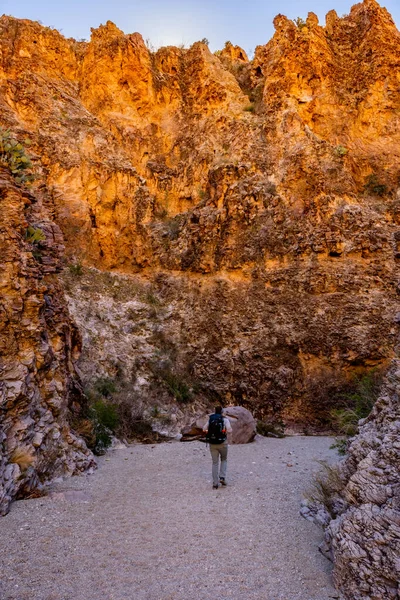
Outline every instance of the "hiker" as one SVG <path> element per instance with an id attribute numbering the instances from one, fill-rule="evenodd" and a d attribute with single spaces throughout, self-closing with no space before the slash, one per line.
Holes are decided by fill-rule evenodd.
<path id="1" fill-rule="evenodd" d="M 210 416 L 202 431 L 206 432 L 206 439 L 209 444 L 212 458 L 212 467 L 213 489 L 218 489 L 220 481 L 222 487 L 226 485 L 227 458 L 228 450 L 227 433 L 232 433 L 232 428 L 229 419 L 222 416 L 222 406 L 215 406 L 215 413 Z M 219 457 L 221 459 L 220 470 L 219 467 Z"/>

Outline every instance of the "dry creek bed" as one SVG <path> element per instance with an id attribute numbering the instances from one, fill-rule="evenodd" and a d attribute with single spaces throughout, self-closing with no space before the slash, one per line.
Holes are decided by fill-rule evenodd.
<path id="1" fill-rule="evenodd" d="M 71 478 L 53 485 L 49 496 L 16 502 L 7 516 L 0 520 L 1 547 L 0 560 L 0 600 L 216 600 L 327 600 L 339 597 L 331 582 L 331 564 L 317 551 L 323 532 L 299 515 L 300 502 L 314 472 L 319 469 L 318 459 L 336 460 L 336 453 L 329 449 L 331 438 L 294 436 L 282 439 L 258 438 L 253 444 L 230 446 L 228 461 L 228 487 L 211 490 L 211 461 L 208 449 L 201 442 L 136 445 L 110 452 L 99 460 L 99 469 L 92 475 Z"/>

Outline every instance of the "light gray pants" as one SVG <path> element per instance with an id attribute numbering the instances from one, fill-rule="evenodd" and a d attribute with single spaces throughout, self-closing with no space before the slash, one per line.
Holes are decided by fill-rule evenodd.
<path id="1" fill-rule="evenodd" d="M 218 485 L 219 481 L 219 478 L 226 478 L 227 466 L 228 444 L 229 443 L 225 442 L 221 444 L 210 444 L 210 451 L 212 458 L 212 469 L 213 485 Z M 219 470 L 219 458 L 221 458 L 221 464 Z"/>

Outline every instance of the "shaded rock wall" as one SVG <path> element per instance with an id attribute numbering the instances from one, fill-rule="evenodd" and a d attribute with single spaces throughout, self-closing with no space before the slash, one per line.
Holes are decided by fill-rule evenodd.
<path id="1" fill-rule="evenodd" d="M 82 395 L 79 381 L 74 369 L 73 362 L 80 350 L 80 335 L 69 317 L 61 287 L 56 275 L 60 268 L 60 259 L 63 249 L 63 238 L 59 227 L 48 218 L 41 198 L 15 184 L 7 169 L 0 169 L 1 234 L 0 239 L 0 284 L 1 288 L 0 317 L 0 514 L 5 514 L 12 499 L 26 494 L 57 476 L 82 472 L 93 466 L 94 460 L 84 443 L 70 428 L 69 419 L 72 410 L 78 414 Z M 44 239 L 39 243 L 30 243 L 25 234 L 29 225 L 42 233 Z"/>
<path id="2" fill-rule="evenodd" d="M 340 508 L 339 513 L 330 523 L 326 531 L 326 538 L 334 559 L 334 578 L 337 585 L 345 594 L 347 598 L 354 600 L 364 600 L 376 598 L 394 599 L 399 597 L 400 587 L 400 399 L 400 363 L 398 359 L 393 362 L 380 397 L 369 417 L 362 422 L 359 434 L 351 443 L 348 454 L 340 470 L 345 486 L 340 495 L 341 502 L 336 502 L 336 506 Z"/>

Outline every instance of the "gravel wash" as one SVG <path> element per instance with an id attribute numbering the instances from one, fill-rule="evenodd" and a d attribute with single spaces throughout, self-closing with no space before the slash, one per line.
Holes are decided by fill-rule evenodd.
<path id="1" fill-rule="evenodd" d="M 0 600 L 236 600 L 327 600 L 339 597 L 331 582 L 331 564 L 317 551 L 323 532 L 299 515 L 300 502 L 314 472 L 319 468 L 318 459 L 334 460 L 337 454 L 329 448 L 332 438 L 295 436 L 279 439 L 258 437 L 253 444 L 229 446 L 227 487 L 212 490 L 210 451 L 201 442 L 136 445 L 110 452 L 99 460 L 99 469 L 92 475 L 71 478 L 53 485 L 48 496 L 14 503 L 9 514 L 0 520 Z"/>

